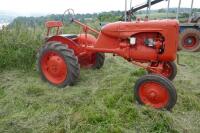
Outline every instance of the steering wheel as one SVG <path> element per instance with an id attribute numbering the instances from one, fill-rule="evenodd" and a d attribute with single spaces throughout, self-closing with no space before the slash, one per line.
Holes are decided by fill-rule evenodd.
<path id="1" fill-rule="evenodd" d="M 62 21 L 64 24 L 64 18 L 66 14 L 69 16 L 70 23 L 71 21 L 72 23 L 75 17 L 75 13 L 73 9 L 70 8 L 66 10 L 65 11 L 63 14 Z"/>

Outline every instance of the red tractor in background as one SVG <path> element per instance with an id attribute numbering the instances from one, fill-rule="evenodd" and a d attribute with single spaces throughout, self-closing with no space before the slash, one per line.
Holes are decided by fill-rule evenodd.
<path id="1" fill-rule="evenodd" d="M 45 23 L 48 30 L 46 43 L 39 51 L 37 57 L 37 64 L 39 72 L 43 80 L 48 81 L 49 83 L 58 87 L 64 87 L 68 85 L 73 85 L 79 77 L 80 67 L 99 69 L 103 66 L 105 58 L 105 53 L 110 53 L 121 57 L 131 63 L 146 69 L 150 73 L 140 78 L 135 84 L 134 91 L 136 100 L 141 104 L 149 105 L 160 110 L 164 108 L 170 110 L 176 104 L 177 96 L 175 88 L 170 80 L 174 79 L 177 72 L 177 68 L 174 62 L 173 62 L 176 58 L 179 30 L 179 23 L 175 20 L 161 20 L 147 21 L 121 22 L 109 23 L 102 27 L 101 31 L 98 31 L 72 18 L 72 22 L 81 26 L 83 30 L 83 33 L 77 34 L 59 34 L 59 28 L 63 26 L 63 22 L 59 21 L 49 21 Z M 49 36 L 49 31 L 53 28 L 57 28 L 57 33 L 53 36 Z M 90 31 L 98 37 L 96 37 L 89 33 Z M 68 13 L 71 10 L 67 10 Z"/>
<path id="2" fill-rule="evenodd" d="M 180 31 L 179 40 L 179 44 L 178 48 L 185 51 L 190 52 L 199 52 L 200 50 L 200 13 L 196 13 L 198 12 L 194 13 L 193 14 L 189 19 L 188 22 L 180 24 Z"/>

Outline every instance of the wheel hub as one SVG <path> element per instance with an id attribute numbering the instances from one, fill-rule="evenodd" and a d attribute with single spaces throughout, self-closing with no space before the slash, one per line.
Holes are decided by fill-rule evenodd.
<path id="1" fill-rule="evenodd" d="M 169 63 L 165 62 L 167 63 L 164 63 L 162 74 L 164 76 L 168 78 L 169 78 L 172 73 L 172 68 Z"/>
<path id="2" fill-rule="evenodd" d="M 150 100 L 151 99 L 155 99 L 157 95 L 153 90 L 149 95 Z"/>
<path id="3" fill-rule="evenodd" d="M 169 100 L 169 95 L 165 87 L 158 83 L 154 82 L 147 82 L 141 85 L 139 93 L 140 97 L 144 104 L 146 104 L 152 106 L 156 108 L 160 108 L 165 107 Z"/>
<path id="4" fill-rule="evenodd" d="M 59 74 L 61 74 L 63 68 L 64 68 L 63 64 L 64 64 L 63 60 L 58 56 L 54 56 L 50 57 L 50 58 L 47 63 L 47 66 L 50 68 L 48 70 L 50 74 L 52 74 L 54 76 L 59 76 Z"/>
<path id="5" fill-rule="evenodd" d="M 196 36 L 186 36 L 184 40 L 183 46 L 187 48 L 192 48 L 196 46 L 197 41 L 195 37 Z"/>
<path id="6" fill-rule="evenodd" d="M 61 55 L 60 56 L 57 52 L 51 51 L 47 51 L 49 52 L 46 52 L 43 56 L 41 60 L 41 65 L 42 71 L 44 75 L 48 80 L 49 81 L 55 84 L 59 84 L 63 82 L 66 79 L 67 75 L 67 65 Z"/>
<path id="7" fill-rule="evenodd" d="M 192 43 L 192 39 L 190 37 L 187 41 L 188 44 L 191 44 Z"/>

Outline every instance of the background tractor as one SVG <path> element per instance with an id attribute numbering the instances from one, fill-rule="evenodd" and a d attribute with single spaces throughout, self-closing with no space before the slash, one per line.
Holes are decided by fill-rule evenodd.
<path id="1" fill-rule="evenodd" d="M 180 28 L 179 43 L 179 49 L 185 51 L 191 52 L 195 52 L 200 51 L 200 14 L 198 12 L 194 13 L 192 12 L 193 4 L 194 0 L 191 0 L 191 5 L 190 18 L 189 16 L 188 22 L 180 24 Z M 176 18 L 178 19 L 180 6 L 181 6 L 181 0 L 179 0 L 179 5 L 177 10 L 177 14 Z"/>
<path id="2" fill-rule="evenodd" d="M 80 72 L 80 67 L 84 67 L 96 69 L 100 69 L 104 63 L 105 57 L 104 53 L 110 53 L 116 56 L 119 56 L 131 63 L 146 69 L 150 73 L 142 77 L 135 83 L 134 92 L 137 101 L 141 104 L 149 105 L 152 107 L 159 109 L 165 108 L 170 110 L 175 105 L 177 98 L 176 90 L 171 81 L 175 78 L 177 71 L 174 61 L 176 57 L 179 29 L 179 23 L 175 20 L 162 20 L 146 21 L 124 22 L 116 22 L 107 24 L 99 31 L 96 30 L 80 22 L 72 17 L 71 21 L 76 24 L 82 27 L 83 32 L 79 34 L 60 34 L 59 29 L 63 26 L 63 22 L 59 21 L 50 21 L 45 23 L 48 30 L 45 44 L 39 51 L 37 57 L 37 64 L 39 72 L 43 80 L 47 81 L 51 84 L 60 87 L 64 87 L 68 85 L 73 85 L 78 79 Z M 48 36 L 52 28 L 56 28 L 56 34 L 52 36 Z M 65 12 L 74 12 L 70 9 Z"/>

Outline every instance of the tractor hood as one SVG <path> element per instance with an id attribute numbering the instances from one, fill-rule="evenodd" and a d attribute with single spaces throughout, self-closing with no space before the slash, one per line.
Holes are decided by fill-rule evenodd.
<path id="1" fill-rule="evenodd" d="M 125 39 L 137 33 L 146 32 L 162 32 L 166 30 L 174 29 L 175 28 L 177 29 L 179 26 L 179 24 L 177 20 L 152 20 L 150 21 L 144 21 L 126 22 L 117 22 L 108 24 L 103 27 L 102 26 L 101 32 L 106 35 L 108 36 Z"/>

